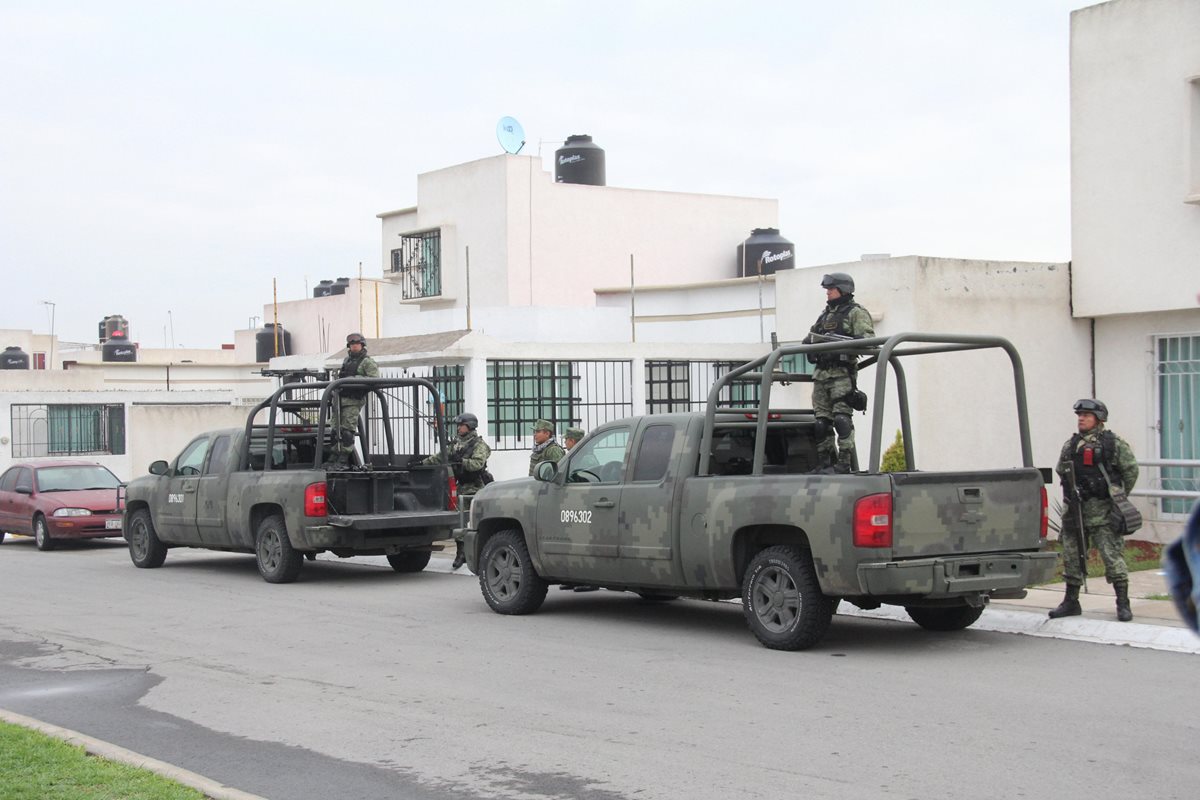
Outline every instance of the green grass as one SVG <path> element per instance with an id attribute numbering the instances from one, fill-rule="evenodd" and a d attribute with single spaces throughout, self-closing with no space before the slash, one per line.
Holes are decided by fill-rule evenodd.
<path id="1" fill-rule="evenodd" d="M 1154 600 L 1170 601 L 1174 598 L 1169 594 L 1152 594 L 1147 596 L 1143 599 Z"/>
<path id="2" fill-rule="evenodd" d="M 90 756 L 82 749 L 36 731 L 0 721 L 0 798 L 7 800 L 203 800 L 203 794 L 148 771 Z"/>
<path id="3" fill-rule="evenodd" d="M 1131 572 L 1158 569 L 1161 564 L 1163 544 L 1136 540 L 1126 540 L 1124 553 L 1127 569 Z M 1087 565 L 1087 574 L 1089 578 L 1103 577 L 1104 567 L 1096 549 L 1090 549 Z M 1061 558 L 1056 568 L 1055 576 L 1051 583 L 1063 581 Z M 1061 555 L 1061 543 L 1053 540 L 1047 547 Z"/>

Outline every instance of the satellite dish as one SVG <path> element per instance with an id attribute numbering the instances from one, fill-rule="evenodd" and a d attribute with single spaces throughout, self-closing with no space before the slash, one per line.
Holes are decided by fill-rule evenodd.
<path id="1" fill-rule="evenodd" d="M 496 131 L 498 140 L 505 152 L 512 154 L 517 154 L 525 144 L 525 135 L 521 124 L 514 118 L 510 116 L 504 116 L 498 121 Z"/>

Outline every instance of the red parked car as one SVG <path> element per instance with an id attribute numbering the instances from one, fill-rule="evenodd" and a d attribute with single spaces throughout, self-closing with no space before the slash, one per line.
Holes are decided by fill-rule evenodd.
<path id="1" fill-rule="evenodd" d="M 93 462 L 77 460 L 47 460 L 14 464 L 0 476 L 0 542 L 6 533 L 34 536 L 38 550 L 53 550 L 57 540 L 122 536 L 122 503 L 119 505 L 118 492 L 121 482 L 108 468 Z"/>

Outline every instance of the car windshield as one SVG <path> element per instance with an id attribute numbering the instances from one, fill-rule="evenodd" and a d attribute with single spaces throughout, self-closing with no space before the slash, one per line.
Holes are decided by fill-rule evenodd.
<path id="1" fill-rule="evenodd" d="M 81 465 L 77 466 L 49 467 L 37 469 L 38 488 L 42 492 L 96 489 L 114 489 L 120 485 L 119 479 L 105 467 L 97 465 L 91 466 Z"/>

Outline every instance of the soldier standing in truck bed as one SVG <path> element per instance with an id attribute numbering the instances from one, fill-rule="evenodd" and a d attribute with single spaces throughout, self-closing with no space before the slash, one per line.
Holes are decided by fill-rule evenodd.
<path id="1" fill-rule="evenodd" d="M 354 446 L 354 441 L 357 431 L 360 412 L 364 403 L 367 390 L 360 387 L 339 389 L 339 409 L 336 421 L 332 466 L 348 466 Z M 360 333 L 351 333 L 346 340 L 348 353 L 336 375 L 336 378 L 361 377 L 376 378 L 380 376 L 377 364 L 367 353 L 366 340 Z"/>
<path id="2" fill-rule="evenodd" d="M 855 445 L 852 415 L 854 410 L 848 402 L 856 390 L 857 360 L 853 355 L 841 353 L 823 353 L 809 355 L 816 367 L 813 378 L 813 407 L 816 419 L 816 432 L 818 459 L 823 468 L 846 473 L 851 472 Z M 831 273 L 823 276 L 821 286 L 826 289 L 827 305 L 803 343 L 817 343 L 849 338 L 854 339 L 874 337 L 874 332 L 870 312 L 854 301 L 855 282 L 847 273 Z"/>

